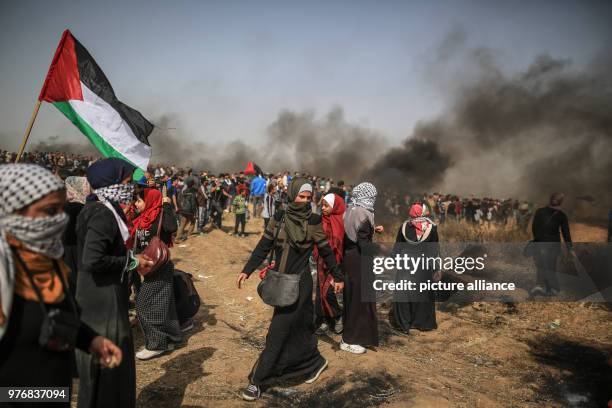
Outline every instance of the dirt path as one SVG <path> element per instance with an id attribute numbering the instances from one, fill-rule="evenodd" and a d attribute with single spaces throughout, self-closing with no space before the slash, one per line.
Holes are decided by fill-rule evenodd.
<path id="1" fill-rule="evenodd" d="M 318 406 L 351 407 L 384 405 L 394 407 L 507 407 L 578 406 L 597 406 L 609 399 L 610 369 L 605 365 L 606 354 L 612 350 L 612 319 L 609 311 L 570 304 L 522 304 L 514 311 L 500 304 L 477 304 L 450 311 L 438 310 L 438 330 L 426 333 L 412 332 L 410 336 L 399 335 L 388 326 L 384 307 L 380 308 L 381 347 L 360 356 L 351 355 L 339 350 L 340 336 L 322 337 L 319 342 L 321 352 L 331 365 L 314 385 L 294 384 L 272 389 L 257 403 L 245 403 L 238 397 L 252 365 L 263 346 L 272 310 L 261 302 L 256 292 L 258 277 L 254 274 L 241 292 L 234 287 L 235 278 L 260 237 L 262 222 L 252 221 L 247 224 L 248 238 L 236 238 L 217 230 L 203 236 L 193 236 L 182 246 L 172 249 L 177 268 L 193 273 L 203 302 L 202 308 L 196 317 L 196 327 L 190 334 L 186 346 L 155 360 L 137 363 L 138 407 L 228 407 L 243 406 L 314 407 Z M 142 336 L 136 332 L 137 349 L 142 346 Z M 549 325 L 556 318 L 562 323 L 558 328 Z"/>

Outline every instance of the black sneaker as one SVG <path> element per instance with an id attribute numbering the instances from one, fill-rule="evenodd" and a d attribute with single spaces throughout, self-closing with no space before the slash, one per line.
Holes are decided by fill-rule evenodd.
<path id="1" fill-rule="evenodd" d="M 247 401 L 254 401 L 260 398 L 261 394 L 261 392 L 260 387 L 257 386 L 253 384 L 250 384 L 243 390 L 242 394 L 242 398 Z"/>
<path id="2" fill-rule="evenodd" d="M 327 368 L 328 364 L 327 360 L 324 360 L 324 362 L 321 366 L 315 373 L 312 377 L 306 380 L 305 383 L 308 384 L 314 383 L 319 377 L 322 372 Z"/>

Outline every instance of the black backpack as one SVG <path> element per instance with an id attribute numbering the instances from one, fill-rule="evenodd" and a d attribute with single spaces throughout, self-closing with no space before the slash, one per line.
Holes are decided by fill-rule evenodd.
<path id="1" fill-rule="evenodd" d="M 195 206 L 197 202 L 195 196 L 196 192 L 191 189 L 187 189 L 181 193 L 179 203 L 179 212 L 189 214 L 196 213 L 196 208 Z"/>
<path id="2" fill-rule="evenodd" d="M 193 283 L 193 277 L 191 274 L 175 268 L 173 275 L 173 282 L 177 314 L 180 323 L 191 318 L 198 312 L 201 302 L 200 297 Z"/>

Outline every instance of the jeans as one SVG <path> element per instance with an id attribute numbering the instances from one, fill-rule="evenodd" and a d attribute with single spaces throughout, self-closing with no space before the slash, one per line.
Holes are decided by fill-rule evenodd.
<path id="1" fill-rule="evenodd" d="M 252 195 L 253 202 L 252 200 L 253 204 L 254 218 L 260 218 L 261 214 L 261 212 L 263 209 L 263 200 L 264 196 L 260 195 L 254 195 L 253 197 Z"/>
<path id="2" fill-rule="evenodd" d="M 198 207 L 198 230 L 202 230 L 206 225 L 208 223 L 209 217 L 209 211 L 207 206 L 203 206 L 205 207 Z"/>

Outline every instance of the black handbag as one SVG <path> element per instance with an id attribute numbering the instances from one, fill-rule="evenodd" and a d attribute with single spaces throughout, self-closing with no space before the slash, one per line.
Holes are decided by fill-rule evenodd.
<path id="1" fill-rule="evenodd" d="M 46 307 L 41 294 L 40 290 L 34 281 L 30 271 L 16 250 L 16 257 L 21 266 L 25 271 L 38 298 L 40 307 L 43 314 L 43 322 L 40 331 L 38 342 L 40 346 L 50 351 L 61 352 L 71 351 L 75 349 L 79 329 L 81 324 L 74 299 L 68 290 L 67 285 L 58 264 L 56 260 L 53 260 L 54 269 L 60 279 L 65 296 L 68 297 L 71 308 L 71 313 L 56 307 Z"/>
<path id="2" fill-rule="evenodd" d="M 287 274 L 282 272 L 285 268 L 289 250 L 286 239 L 283 246 L 283 252 L 278 270 L 269 269 L 266 274 L 263 280 L 258 284 L 257 291 L 263 302 L 271 306 L 278 307 L 285 307 L 290 306 L 296 303 L 299 297 L 299 283 L 303 272 L 298 274 Z M 275 250 L 277 240 L 284 218 L 275 226 L 275 234 L 272 249 L 269 256 L 268 264 L 271 264 Z"/>

